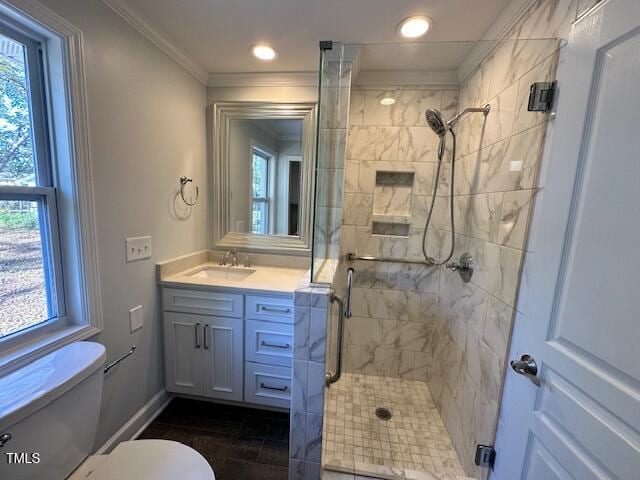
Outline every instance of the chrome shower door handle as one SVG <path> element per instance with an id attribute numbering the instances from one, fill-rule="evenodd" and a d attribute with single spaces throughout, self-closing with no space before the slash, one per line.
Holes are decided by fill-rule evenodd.
<path id="1" fill-rule="evenodd" d="M 531 355 L 526 354 L 522 355 L 520 360 L 514 360 L 510 362 L 510 364 L 513 370 L 520 375 L 527 377 L 529 380 L 537 386 L 541 385 L 540 379 L 537 377 L 538 369 L 537 364 L 535 360 Z"/>
<path id="2" fill-rule="evenodd" d="M 351 310 L 352 300 L 352 290 L 353 276 L 355 271 L 351 266 L 347 271 L 347 294 L 345 312 L 345 318 L 351 318 L 352 314 L 352 308 Z"/>

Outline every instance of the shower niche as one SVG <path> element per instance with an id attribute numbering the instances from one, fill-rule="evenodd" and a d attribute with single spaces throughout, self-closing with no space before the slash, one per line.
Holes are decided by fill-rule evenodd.
<path id="1" fill-rule="evenodd" d="M 409 237 L 412 220 L 411 214 L 412 208 L 412 199 L 414 192 L 415 171 L 398 171 L 376 170 L 373 194 L 372 235 L 379 235 Z"/>

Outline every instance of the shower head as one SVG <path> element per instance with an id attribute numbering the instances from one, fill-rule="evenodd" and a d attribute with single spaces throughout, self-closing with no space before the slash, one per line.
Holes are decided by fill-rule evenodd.
<path id="1" fill-rule="evenodd" d="M 435 109 L 427 109 L 425 112 L 425 118 L 428 125 L 439 137 L 443 137 L 447 131 L 454 127 L 463 116 L 469 113 L 478 112 L 482 112 L 486 117 L 490 110 L 490 106 L 488 104 L 480 108 L 467 108 L 447 122 L 445 120 L 441 112 Z"/>
<path id="2" fill-rule="evenodd" d="M 449 126 L 446 122 L 441 112 L 435 109 L 427 109 L 425 112 L 425 118 L 428 125 L 436 135 L 440 137 L 444 136 Z"/>

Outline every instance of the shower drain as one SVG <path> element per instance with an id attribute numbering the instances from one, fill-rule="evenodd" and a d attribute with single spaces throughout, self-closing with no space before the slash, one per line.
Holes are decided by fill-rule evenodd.
<path id="1" fill-rule="evenodd" d="M 386 421 L 390 420 L 392 417 L 392 413 L 389 409 L 382 407 L 378 407 L 375 411 L 376 416 L 380 419 Z"/>

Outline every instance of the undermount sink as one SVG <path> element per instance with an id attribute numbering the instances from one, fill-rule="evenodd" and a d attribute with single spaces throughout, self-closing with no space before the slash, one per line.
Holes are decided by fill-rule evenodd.
<path id="1" fill-rule="evenodd" d="M 206 266 L 202 268 L 188 275 L 188 276 L 193 277 L 227 280 L 236 281 L 242 281 L 254 273 L 256 269 L 252 269 L 244 267 L 222 266 Z"/>

